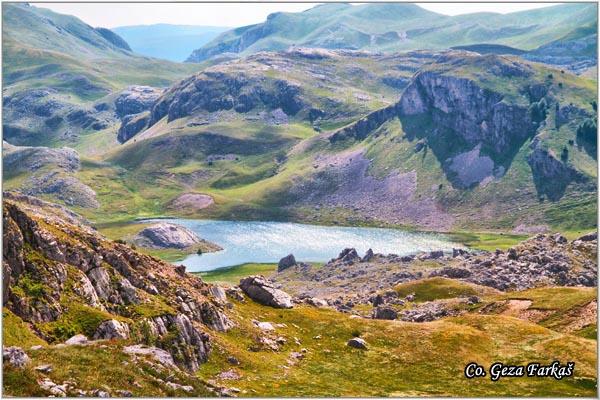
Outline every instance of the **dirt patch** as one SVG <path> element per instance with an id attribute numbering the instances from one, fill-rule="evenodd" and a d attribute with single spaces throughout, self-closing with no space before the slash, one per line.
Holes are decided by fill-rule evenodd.
<path id="1" fill-rule="evenodd" d="M 592 301 L 584 306 L 570 311 L 567 315 L 567 317 L 570 321 L 568 325 L 565 326 L 564 331 L 567 332 L 574 332 L 579 330 L 589 325 L 597 322 L 597 301 Z"/>
<path id="2" fill-rule="evenodd" d="M 208 195 L 195 193 L 186 193 L 179 196 L 170 203 L 168 207 L 169 209 L 178 210 L 183 210 L 194 211 L 204 209 L 215 203 L 212 197 Z"/>
<path id="3" fill-rule="evenodd" d="M 531 300 L 508 300 L 506 307 L 502 313 L 504 315 L 514 316 L 515 317 L 520 318 L 520 315 L 525 311 L 531 306 L 532 302 Z"/>

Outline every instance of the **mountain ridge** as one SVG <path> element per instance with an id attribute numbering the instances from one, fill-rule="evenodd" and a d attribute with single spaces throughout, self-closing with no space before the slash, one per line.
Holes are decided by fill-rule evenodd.
<path id="1" fill-rule="evenodd" d="M 235 29 L 222 34 L 211 42 L 196 50 L 188 57 L 187 62 L 198 62 L 222 53 L 229 52 L 245 55 L 262 50 L 283 50 L 291 46 L 364 49 L 392 51 L 418 49 L 438 49 L 487 42 L 531 49 L 558 38 L 585 21 L 590 21 L 594 18 L 593 5 L 569 4 L 505 14 L 466 14 L 452 17 L 431 12 L 412 4 L 367 4 L 363 5 L 330 5 L 318 6 L 300 13 L 275 13 L 270 15 L 265 22 Z M 544 20 L 553 27 L 539 27 L 538 20 Z M 284 31 L 283 26 L 303 26 L 290 31 Z"/>

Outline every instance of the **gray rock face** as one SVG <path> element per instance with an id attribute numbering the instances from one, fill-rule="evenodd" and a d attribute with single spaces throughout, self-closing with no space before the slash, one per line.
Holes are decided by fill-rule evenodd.
<path id="1" fill-rule="evenodd" d="M 252 299 L 261 304 L 277 308 L 292 308 L 293 306 L 291 297 L 285 292 L 275 288 L 269 281 L 262 276 L 251 276 L 240 280 L 240 288 Z"/>
<path id="2" fill-rule="evenodd" d="M 350 339 L 347 343 L 348 346 L 351 347 L 364 350 L 368 349 L 368 347 L 367 343 L 364 339 L 355 337 L 355 338 Z"/>
<path id="3" fill-rule="evenodd" d="M 21 368 L 25 366 L 31 362 L 31 360 L 27 354 L 19 347 L 13 346 L 8 347 L 3 347 L 3 362 L 8 364 L 14 367 Z"/>
<path id="4" fill-rule="evenodd" d="M 201 242 L 201 240 L 193 231 L 181 226 L 169 223 L 160 222 L 144 229 L 138 234 L 135 240 L 137 244 L 145 247 L 158 248 L 172 248 L 183 249 L 192 246 Z"/>
<path id="5" fill-rule="evenodd" d="M 188 116 L 200 111 L 213 112 L 224 110 L 233 110 L 239 113 L 245 113 L 259 107 L 265 107 L 271 110 L 280 109 L 287 116 L 296 114 L 306 106 L 301 96 L 302 90 L 297 84 L 284 80 L 271 79 L 266 82 L 264 76 L 253 75 L 242 72 L 230 73 L 215 68 L 204 71 L 173 86 L 158 99 L 152 110 L 150 126 L 167 115 L 169 121 Z M 275 120 L 282 120 L 276 116 Z"/>
<path id="6" fill-rule="evenodd" d="M 466 188 L 482 182 L 487 178 L 491 178 L 499 174 L 500 167 L 496 169 L 493 160 L 488 156 L 481 154 L 481 143 L 469 151 L 460 154 L 450 159 L 448 167 L 449 170 L 456 174 L 456 182 L 459 187 Z"/>
<path id="7" fill-rule="evenodd" d="M 398 115 L 398 107 L 397 103 L 392 105 L 375 111 L 369 114 L 365 117 L 352 124 L 337 131 L 329 137 L 330 142 L 334 143 L 349 138 L 360 140 L 366 138 L 369 134 L 377 129 L 387 121 Z"/>
<path id="8" fill-rule="evenodd" d="M 163 92 L 164 90 L 147 86 L 141 86 L 133 85 L 124 91 L 116 98 L 115 103 L 116 111 L 119 116 L 123 117 L 127 115 L 136 114 L 149 110 Z"/>
<path id="9" fill-rule="evenodd" d="M 164 339 L 168 336 L 168 343 L 162 343 L 168 347 L 170 355 L 176 360 L 179 365 L 191 371 L 196 371 L 202 363 L 207 361 L 210 348 L 208 335 L 206 333 L 199 331 L 185 314 L 179 314 L 175 316 L 168 315 L 146 319 L 151 335 L 158 338 L 159 337 Z"/>
<path id="10" fill-rule="evenodd" d="M 145 111 L 140 113 L 136 114 L 127 115 L 122 118 L 122 122 L 117 135 L 117 140 L 121 143 L 125 143 L 133 137 L 148 127 L 148 124 L 150 120 L 150 111 Z"/>
<path id="11" fill-rule="evenodd" d="M 426 71 L 418 74 L 404 92 L 398 106 L 400 115 L 412 117 L 426 115 L 431 117 L 435 126 L 442 127 L 449 129 L 459 138 L 464 141 L 472 147 L 480 144 L 494 150 L 495 154 L 502 155 L 534 133 L 536 128 L 528 111 L 528 107 L 504 102 L 501 94 L 482 88 L 473 81 L 469 79 L 446 75 L 431 71 Z M 525 65 L 506 65 L 498 61 L 498 68 L 513 68 L 516 74 L 529 74 L 530 72 Z"/>
<path id="12" fill-rule="evenodd" d="M 280 272 L 297 264 L 295 258 L 293 254 L 290 254 L 285 257 L 281 258 L 278 264 L 278 272 Z"/>
<path id="13" fill-rule="evenodd" d="M 103 321 L 98 327 L 93 337 L 95 339 L 128 339 L 130 336 L 130 330 L 128 325 L 113 319 L 114 320 Z"/>
<path id="14" fill-rule="evenodd" d="M 585 182 L 586 178 L 574 168 L 568 164 L 558 159 L 554 153 L 541 147 L 538 142 L 534 140 L 531 145 L 533 149 L 527 159 L 532 171 L 535 185 L 539 196 L 544 196 L 553 201 L 559 200 L 564 194 L 568 185 L 572 182 Z"/>

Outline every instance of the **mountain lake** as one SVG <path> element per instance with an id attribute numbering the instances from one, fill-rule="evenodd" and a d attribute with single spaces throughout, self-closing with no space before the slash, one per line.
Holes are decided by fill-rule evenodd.
<path id="1" fill-rule="evenodd" d="M 247 263 L 277 263 L 282 257 L 293 253 L 297 261 L 323 263 L 335 257 L 345 248 L 354 247 L 361 256 L 370 248 L 376 253 L 388 254 L 407 255 L 425 251 L 439 250 L 448 251 L 462 246 L 451 241 L 444 234 L 418 232 L 396 229 L 356 227 L 323 226 L 283 222 L 237 221 L 179 219 L 161 219 L 161 221 L 177 224 L 189 228 L 202 238 L 218 245 L 224 249 L 218 252 L 190 255 L 178 263 L 185 265 L 190 272 L 205 271 Z"/>

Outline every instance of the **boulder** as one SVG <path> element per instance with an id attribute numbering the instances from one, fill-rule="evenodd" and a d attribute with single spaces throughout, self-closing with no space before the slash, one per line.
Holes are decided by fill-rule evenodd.
<path id="1" fill-rule="evenodd" d="M 28 355 L 19 347 L 13 346 L 3 348 L 3 363 L 7 363 L 14 367 L 21 368 L 30 363 L 31 361 Z"/>
<path id="2" fill-rule="evenodd" d="M 443 251 L 439 250 L 435 251 L 431 251 L 429 254 L 429 258 L 433 259 L 437 259 L 443 257 L 444 255 Z"/>
<path id="3" fill-rule="evenodd" d="M 226 302 L 226 293 L 224 289 L 218 286 L 214 285 L 209 288 L 209 290 L 210 294 L 216 299 L 222 302 Z"/>
<path id="4" fill-rule="evenodd" d="M 591 232 L 580 237 L 578 240 L 586 242 L 589 241 L 597 240 L 597 232 Z"/>
<path id="5" fill-rule="evenodd" d="M 112 319 L 113 320 L 108 320 L 101 323 L 96 330 L 93 337 L 95 339 L 128 339 L 130 336 L 130 330 L 128 324 Z"/>
<path id="6" fill-rule="evenodd" d="M 78 334 L 65 341 L 66 346 L 67 345 L 84 345 L 88 343 L 89 342 L 88 338 L 84 335 L 80 334 Z"/>
<path id="7" fill-rule="evenodd" d="M 58 385 L 48 378 L 45 378 L 38 382 L 39 386 L 44 390 L 49 392 L 53 397 L 66 397 L 66 393 L 68 388 L 68 384 Z"/>
<path id="8" fill-rule="evenodd" d="M 293 306 L 291 296 L 285 292 L 275 288 L 270 281 L 269 281 L 262 276 L 250 276 L 241 280 L 239 285 L 246 295 L 255 301 L 261 304 L 277 308 L 292 308 Z"/>
<path id="9" fill-rule="evenodd" d="M 50 373 L 52 370 L 53 369 L 51 365 L 47 364 L 43 364 L 36 367 L 35 368 L 36 371 L 44 373 Z"/>
<path id="10" fill-rule="evenodd" d="M 353 261 L 360 258 L 355 248 L 346 248 L 338 255 L 338 260 L 345 262 L 349 261 Z"/>
<path id="11" fill-rule="evenodd" d="M 370 248 L 369 248 L 362 259 L 361 258 L 361 262 L 367 262 L 371 260 L 373 258 L 374 254 L 373 250 Z"/>
<path id="12" fill-rule="evenodd" d="M 365 340 L 361 338 L 356 337 L 351 339 L 347 342 L 347 345 L 354 348 L 366 350 L 368 348 Z"/>
<path id="13" fill-rule="evenodd" d="M 375 319 L 393 320 L 397 319 L 398 315 L 398 313 L 392 308 L 390 307 L 386 307 L 380 306 L 374 308 L 372 314 L 372 318 Z"/>
<path id="14" fill-rule="evenodd" d="M 328 304 L 325 300 L 313 297 L 309 297 L 305 299 L 305 302 L 310 305 L 316 307 L 324 307 L 328 306 Z"/>
<path id="15" fill-rule="evenodd" d="M 156 248 L 167 248 L 184 249 L 197 244 L 201 243 L 201 240 L 194 232 L 187 228 L 175 224 L 163 222 L 159 222 L 140 231 L 134 240 L 135 243 L 143 247 Z"/>
<path id="16" fill-rule="evenodd" d="M 278 264 L 278 272 L 281 272 L 297 264 L 295 258 L 293 254 L 290 254 L 286 256 L 282 258 L 281 258 Z"/>
<path id="17" fill-rule="evenodd" d="M 152 347 L 141 345 L 131 345 L 123 348 L 123 352 L 127 354 L 140 355 L 148 355 L 154 358 L 158 362 L 167 367 L 172 368 L 177 368 L 173 359 L 170 353 L 166 351 L 156 347 Z"/>
<path id="18" fill-rule="evenodd" d="M 226 289 L 226 295 L 232 299 L 242 302 L 244 301 L 244 298 L 242 290 L 239 287 L 235 286 Z"/>

